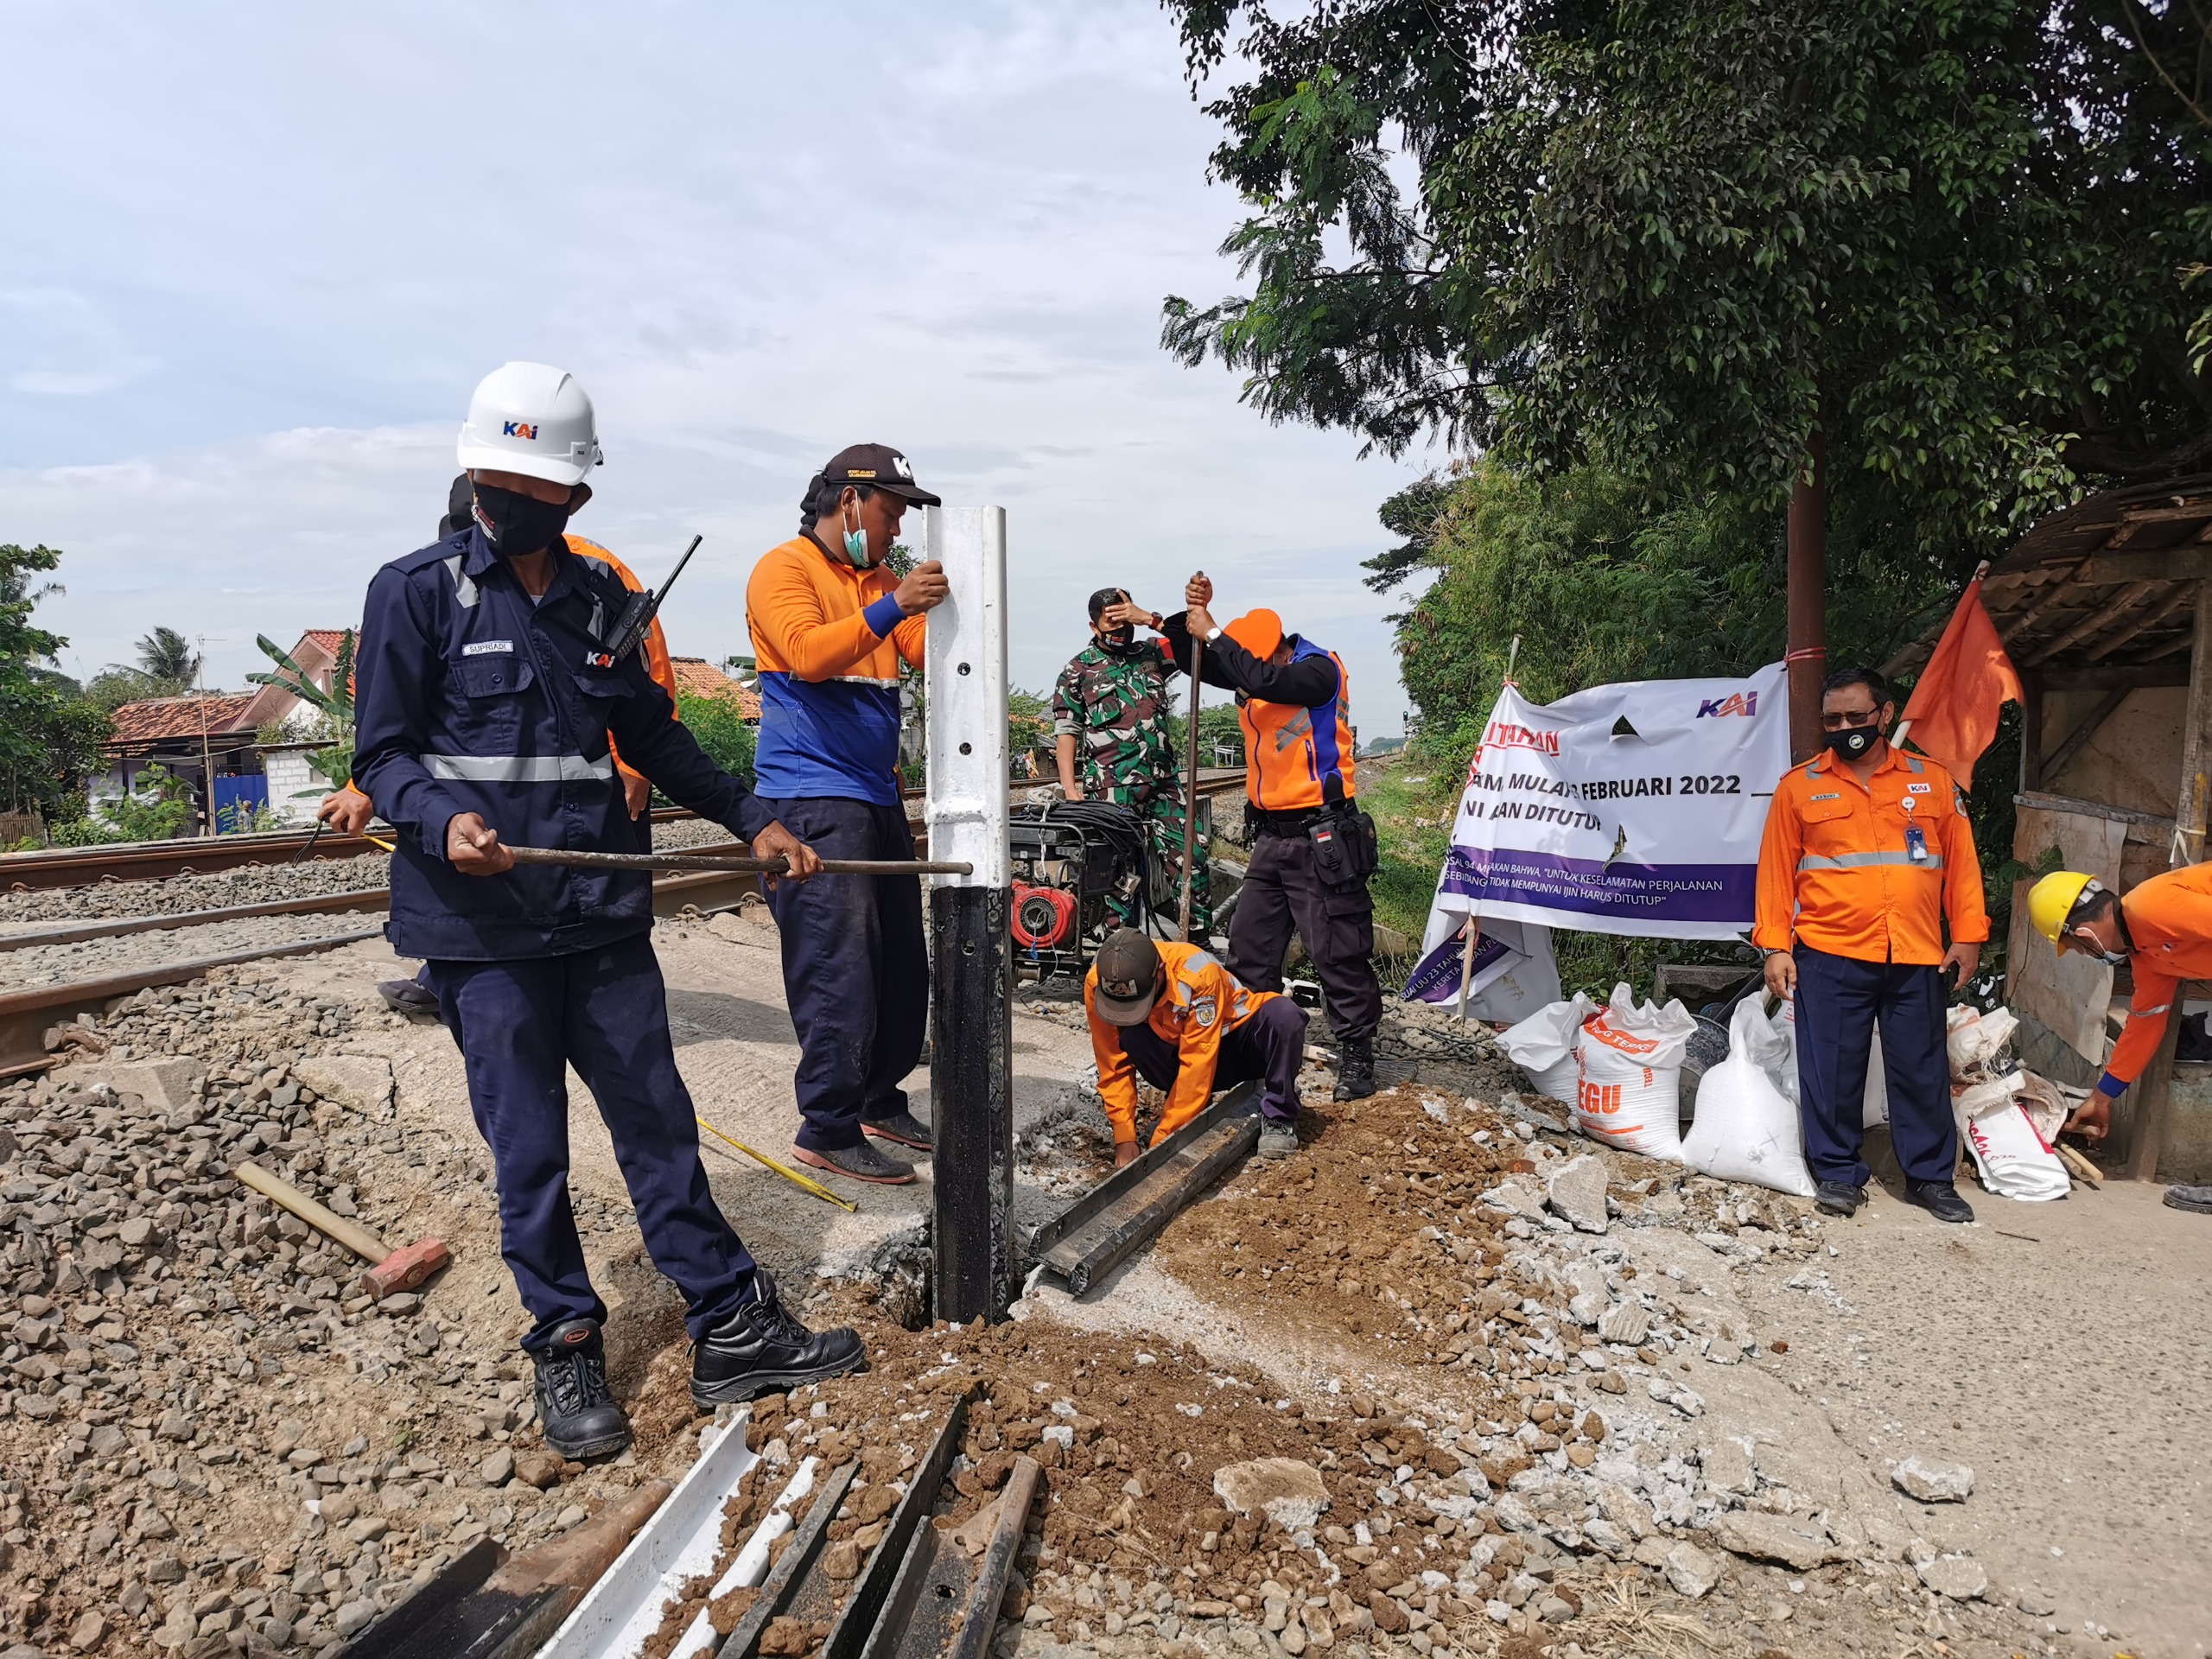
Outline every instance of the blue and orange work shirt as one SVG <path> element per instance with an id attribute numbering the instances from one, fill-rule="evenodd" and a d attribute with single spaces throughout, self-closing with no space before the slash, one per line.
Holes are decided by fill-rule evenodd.
<path id="1" fill-rule="evenodd" d="M 757 662 L 762 714 L 754 765 L 757 789 L 768 798 L 831 798 L 893 805 L 899 801 L 899 662 L 922 665 L 925 616 L 906 616 L 893 596 L 899 578 L 880 564 L 863 570 L 832 556 L 804 533 L 768 551 L 754 568 L 747 588 L 747 626 Z"/>
<path id="2" fill-rule="evenodd" d="M 1941 764 L 1892 747 L 1866 784 L 1830 753 L 1794 767 L 1779 780 L 1769 810 L 1758 868 L 1755 944 L 1768 950 L 1789 950 L 1794 939 L 1815 950 L 1859 961 L 1934 966 L 1942 959 L 1944 922 L 1954 943 L 1984 943 L 1989 933 L 1978 860 L 1962 795 Z"/>
<path id="3" fill-rule="evenodd" d="M 618 740 L 624 757 L 669 798 L 750 841 L 774 821 L 770 809 L 702 753 L 636 652 L 608 663 L 605 645 L 630 595 L 606 563 L 561 550 L 549 589 L 536 604 L 474 525 L 379 569 L 368 589 L 356 664 L 356 779 L 400 835 L 391 868 L 388 938 L 404 956 L 467 961 L 528 958 L 587 950 L 646 931 L 653 921 L 647 873 L 524 865 L 495 877 L 465 876 L 446 862 L 447 827 L 455 815 L 474 811 L 510 845 L 632 853 L 638 844 L 609 747 Z"/>

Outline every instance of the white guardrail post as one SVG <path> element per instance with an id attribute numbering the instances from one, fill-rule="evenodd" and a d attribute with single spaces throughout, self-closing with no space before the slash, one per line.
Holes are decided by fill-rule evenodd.
<path id="1" fill-rule="evenodd" d="M 1011 1012 L 1014 967 L 1009 927 L 1007 622 L 1005 512 L 1002 508 L 926 508 L 924 531 L 925 556 L 942 561 L 950 594 L 929 616 L 925 663 L 926 817 L 931 860 L 969 862 L 972 875 L 934 878 L 930 898 L 932 961 L 931 1096 L 934 1141 L 934 1315 L 957 1322 L 1003 1317 L 1013 1292 L 1011 1074 Z"/>

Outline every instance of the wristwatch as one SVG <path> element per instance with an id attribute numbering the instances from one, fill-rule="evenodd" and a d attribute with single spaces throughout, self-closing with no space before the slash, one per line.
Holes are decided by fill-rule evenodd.
<path id="1" fill-rule="evenodd" d="M 1223 631 L 1222 627 L 1217 625 L 1203 636 L 1204 642 L 1209 644 L 1214 643 L 1222 636 Z"/>

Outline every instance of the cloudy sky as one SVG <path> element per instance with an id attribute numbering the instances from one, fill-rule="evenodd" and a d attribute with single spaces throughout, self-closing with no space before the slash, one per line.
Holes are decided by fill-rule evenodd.
<path id="1" fill-rule="evenodd" d="M 0 254 L 0 539 L 61 548 L 67 590 L 42 615 L 71 639 L 64 666 L 90 674 L 157 622 L 207 638 L 211 680 L 234 686 L 259 662 L 252 636 L 352 623 L 374 567 L 429 540 L 454 470 L 453 436 L 474 380 L 508 358 L 570 367 L 594 396 L 607 461 L 575 525 L 657 578 L 693 529 L 708 537 L 666 618 L 677 652 L 716 658 L 744 649 L 743 582 L 759 553 L 790 534 L 807 475 L 847 441 L 894 442 L 949 501 L 1008 508 L 1017 683 L 1044 690 L 1083 636 L 1083 597 L 1116 578 L 1164 609 L 1193 567 L 1216 576 L 1223 614 L 1262 602 L 1348 658 L 1363 736 L 1397 731 L 1404 708 L 1381 600 L 1358 584 L 1357 563 L 1384 543 L 1376 505 L 1426 465 L 1357 460 L 1351 437 L 1268 425 L 1239 404 L 1232 375 L 1176 365 L 1156 346 L 1161 296 L 1217 297 L 1235 279 L 1216 251 L 1238 204 L 1204 176 L 1215 129 L 1187 97 L 1173 27 L 1150 0 L 989 0 L 814 7 L 659 3 L 103 8 L 8 0 Z"/>

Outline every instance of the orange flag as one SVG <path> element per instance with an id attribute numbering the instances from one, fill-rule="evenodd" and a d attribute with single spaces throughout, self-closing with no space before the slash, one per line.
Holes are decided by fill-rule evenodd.
<path id="1" fill-rule="evenodd" d="M 2022 686 L 1980 597 L 1982 574 L 1980 569 L 1967 586 L 1930 659 L 1916 680 L 1898 734 L 1948 769 L 1962 787 L 1971 788 L 1973 767 L 1994 739 L 2003 702 L 2022 701 Z"/>

